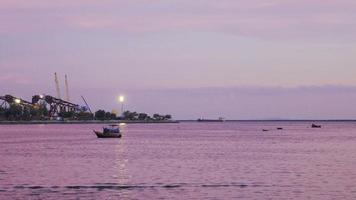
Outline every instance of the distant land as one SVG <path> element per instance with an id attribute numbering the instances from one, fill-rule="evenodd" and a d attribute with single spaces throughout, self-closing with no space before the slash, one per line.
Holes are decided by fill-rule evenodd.
<path id="1" fill-rule="evenodd" d="M 43 121 L 39 120 L 35 120 L 33 121 L 0 121 L 0 125 L 11 125 L 30 124 L 115 124 L 124 123 L 128 124 L 139 123 L 179 123 L 179 121 L 173 120 L 151 121 L 139 120 L 103 120 L 105 121 L 97 120 L 90 120 L 86 121 L 82 120 L 67 120 L 63 121 L 53 120 L 49 120 Z"/>

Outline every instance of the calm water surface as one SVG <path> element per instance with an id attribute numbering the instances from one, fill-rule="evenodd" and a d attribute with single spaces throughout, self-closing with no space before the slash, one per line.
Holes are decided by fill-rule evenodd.
<path id="1" fill-rule="evenodd" d="M 99 129 L 102 125 L 0 125 L 0 199 L 240 199 L 356 199 L 356 122 L 321 122 L 323 129 L 310 129 L 310 122 L 227 122 L 221 123 L 142 124 L 125 125 L 123 139 L 97 139 L 91 129 Z M 267 132 L 262 132 L 261 129 L 271 129 Z M 275 130 L 282 126 L 285 130 Z"/>

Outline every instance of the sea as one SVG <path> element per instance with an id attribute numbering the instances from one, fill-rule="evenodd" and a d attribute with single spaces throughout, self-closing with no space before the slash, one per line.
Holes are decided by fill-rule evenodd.
<path id="1" fill-rule="evenodd" d="M 199 122 L 187 122 L 167 124 L 120 124 L 123 134 L 122 138 L 97 139 L 93 131 L 103 128 L 100 124 L 13 125 L 0 125 L 0 199 L 56 199 L 182 199 L 186 200 L 195 199 L 306 199 L 326 200 L 337 199 L 356 199 L 356 121 L 325 121 L 315 122 L 323 128 L 311 128 L 312 121 L 236 121 L 211 123 Z"/>

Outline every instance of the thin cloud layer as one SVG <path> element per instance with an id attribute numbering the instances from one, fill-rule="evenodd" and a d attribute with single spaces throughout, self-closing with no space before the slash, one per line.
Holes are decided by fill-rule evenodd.
<path id="1" fill-rule="evenodd" d="M 5 73 L 0 75 L 0 82 L 7 82 L 11 84 L 3 84 L 7 86 L 12 85 L 27 85 L 33 82 L 32 78 L 27 76 L 23 74 Z"/>
<path id="2" fill-rule="evenodd" d="M 225 33 L 265 39 L 302 39 L 319 38 L 328 39 L 337 37 L 348 39 L 353 39 L 356 32 L 356 2 L 347 0 L 335 1 L 323 1 L 319 0 L 309 1 L 284 0 L 286 1 L 272 0 L 268 1 L 264 0 L 241 1 L 231 0 L 213 1 L 215 0 L 195 1 L 180 0 L 176 1 L 149 1 L 145 0 L 117 1 L 108 0 L 102 1 L 56 1 L 36 0 L 32 1 L 8 0 L 3 0 L 0 5 L 1 14 L 1 32 L 9 34 L 23 32 L 63 32 L 83 30 L 108 31 L 130 33 L 138 33 L 172 31 L 208 31 Z"/>

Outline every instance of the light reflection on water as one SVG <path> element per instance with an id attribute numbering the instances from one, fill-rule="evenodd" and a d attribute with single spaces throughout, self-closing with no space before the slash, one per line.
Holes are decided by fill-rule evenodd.
<path id="1" fill-rule="evenodd" d="M 102 125 L 17 125 L 0 127 L 0 199 L 56 199 L 60 198 L 73 199 L 155 199 L 159 198 L 172 199 L 230 199 L 234 198 L 259 199 L 356 199 L 356 122 L 322 122 L 323 129 L 309 129 L 310 122 L 228 122 L 224 123 L 139 124 L 125 124 L 123 139 L 97 139 L 91 129 L 99 129 Z M 261 129 L 270 129 L 263 133 Z M 275 129 L 282 126 L 284 130 Z"/>

